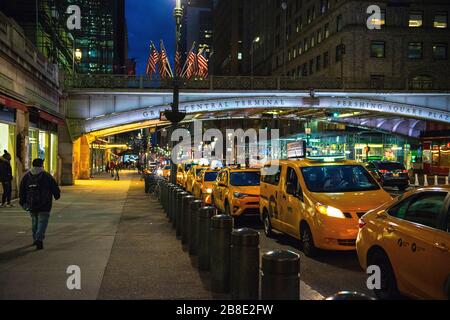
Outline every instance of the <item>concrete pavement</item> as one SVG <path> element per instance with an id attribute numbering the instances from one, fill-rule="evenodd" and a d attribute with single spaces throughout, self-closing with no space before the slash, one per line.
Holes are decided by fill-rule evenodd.
<path id="1" fill-rule="evenodd" d="M 143 184 L 136 173 L 122 172 L 120 181 L 114 181 L 106 174 L 89 181 L 77 181 L 75 186 L 63 187 L 61 200 L 55 202 L 48 229 L 43 251 L 36 251 L 31 245 L 31 219 L 20 207 L 10 208 L 0 208 L 0 299 L 196 299 L 226 299 L 228 296 L 212 294 L 209 290 L 209 273 L 200 273 L 195 267 L 195 258 L 190 257 L 176 237 L 159 203 L 145 195 Z M 79 266 L 81 271 L 81 290 L 68 290 L 66 283 L 69 276 L 66 272 L 67 268 L 72 265 Z M 322 299 L 323 297 L 302 281 L 300 292 L 302 299 Z"/>

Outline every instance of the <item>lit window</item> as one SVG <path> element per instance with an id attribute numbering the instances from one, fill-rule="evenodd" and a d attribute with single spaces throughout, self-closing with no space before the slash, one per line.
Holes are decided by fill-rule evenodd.
<path id="1" fill-rule="evenodd" d="M 238 60 L 242 60 L 242 54 L 240 51 L 238 54 Z"/>
<path id="2" fill-rule="evenodd" d="M 386 24 L 385 19 L 386 19 L 385 17 L 386 13 L 385 10 L 382 10 L 380 19 L 374 18 L 371 19 L 371 24 L 374 26 L 384 26 Z"/>
<path id="3" fill-rule="evenodd" d="M 448 27 L 448 17 L 446 13 L 438 13 L 440 14 L 436 14 L 434 18 L 434 28 L 442 28 L 444 29 Z"/>
<path id="4" fill-rule="evenodd" d="M 409 12 L 409 27 L 414 28 L 422 27 L 423 25 L 423 13 L 419 11 Z"/>

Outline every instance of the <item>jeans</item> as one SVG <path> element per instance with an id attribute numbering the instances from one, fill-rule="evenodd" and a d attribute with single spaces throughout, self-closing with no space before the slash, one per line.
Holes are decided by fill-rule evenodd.
<path id="1" fill-rule="evenodd" d="M 31 214 L 32 218 L 32 226 L 33 240 L 36 241 L 43 241 L 45 237 L 45 233 L 48 225 L 50 214 L 51 213 L 45 212 L 42 212 L 38 213 L 33 213 Z"/>
<path id="2" fill-rule="evenodd" d="M 2 204 L 8 203 L 8 205 L 11 201 L 12 188 L 12 184 L 10 180 L 9 182 L 2 182 L 3 190 L 2 200 Z"/>

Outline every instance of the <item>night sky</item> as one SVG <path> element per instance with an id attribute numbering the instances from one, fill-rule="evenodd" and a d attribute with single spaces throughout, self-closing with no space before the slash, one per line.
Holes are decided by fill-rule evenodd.
<path id="1" fill-rule="evenodd" d="M 164 41 L 165 46 L 172 65 L 175 36 L 175 22 L 173 16 L 173 9 L 175 5 L 175 0 L 126 0 L 126 16 L 128 28 L 129 47 L 128 58 L 135 58 L 137 64 L 136 71 L 137 75 L 145 73 L 145 68 L 149 50 L 150 41 L 152 41 L 159 51 L 160 38 Z"/>

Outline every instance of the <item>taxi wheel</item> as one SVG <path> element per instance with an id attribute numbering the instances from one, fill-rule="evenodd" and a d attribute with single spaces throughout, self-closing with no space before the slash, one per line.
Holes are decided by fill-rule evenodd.
<path id="1" fill-rule="evenodd" d="M 377 297 L 382 300 L 394 299 L 398 299 L 400 296 L 397 287 L 395 275 L 393 271 L 392 266 L 386 254 L 382 250 L 378 250 L 369 255 L 368 260 L 368 265 L 375 265 L 379 267 L 381 272 L 381 289 L 374 289 L 374 292 Z"/>
<path id="2" fill-rule="evenodd" d="M 313 238 L 311 231 L 309 227 L 306 223 L 305 223 L 300 226 L 301 244 L 303 253 L 308 257 L 315 257 L 317 254 L 317 249 L 315 246 Z"/>
<path id="3" fill-rule="evenodd" d="M 263 220 L 264 228 L 264 232 L 267 237 L 272 237 L 273 235 L 272 227 L 271 224 L 269 215 L 267 211 L 268 210 L 264 210 Z"/>

